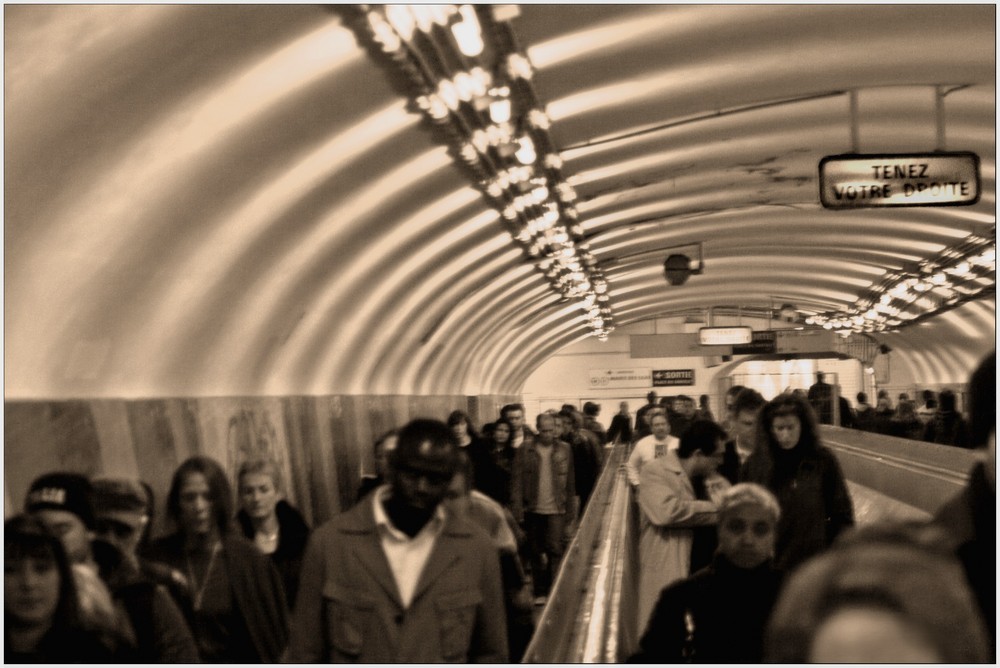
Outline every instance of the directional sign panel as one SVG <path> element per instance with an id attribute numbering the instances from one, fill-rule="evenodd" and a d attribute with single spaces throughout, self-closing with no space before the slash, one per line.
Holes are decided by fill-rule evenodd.
<path id="1" fill-rule="evenodd" d="M 879 155 L 859 155 L 855 154 L 824 157 L 820 162 L 819 167 L 821 203 L 825 208 L 848 209 L 872 207 L 956 206 L 973 205 L 980 198 L 980 164 L 978 155 L 970 152 Z"/>

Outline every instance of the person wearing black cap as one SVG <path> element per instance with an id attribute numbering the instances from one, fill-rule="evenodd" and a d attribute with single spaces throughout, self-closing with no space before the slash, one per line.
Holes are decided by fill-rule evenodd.
<path id="1" fill-rule="evenodd" d="M 96 532 L 103 545 L 114 549 L 101 549 L 101 542 L 95 543 L 95 555 L 113 597 L 123 608 L 129 623 L 128 631 L 137 649 L 136 661 L 147 663 L 193 663 L 199 660 L 196 644 L 182 613 L 166 587 L 147 576 L 136 551 L 143 531 L 149 520 L 146 493 L 139 481 L 122 478 L 101 478 L 93 481 L 93 500 Z"/>
<path id="2" fill-rule="evenodd" d="M 92 532 L 94 528 L 94 517 L 91 499 L 92 489 L 90 481 L 83 475 L 67 472 L 53 472 L 38 477 L 30 486 L 25 503 L 25 511 L 43 523 L 50 532 L 59 537 L 71 562 L 75 564 L 93 563 L 91 548 Z"/>
<path id="3" fill-rule="evenodd" d="M 123 616 L 116 608 L 107 587 L 101 579 L 92 546 L 95 523 L 92 502 L 92 485 L 84 475 L 68 472 L 52 472 L 38 477 L 31 484 L 25 500 L 25 512 L 44 526 L 49 533 L 59 538 L 72 568 L 82 624 L 88 629 L 109 637 L 123 638 Z"/>

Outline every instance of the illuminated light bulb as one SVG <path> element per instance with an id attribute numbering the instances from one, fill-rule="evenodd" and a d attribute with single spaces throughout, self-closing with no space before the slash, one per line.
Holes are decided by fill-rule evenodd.
<path id="1" fill-rule="evenodd" d="M 430 105 L 427 113 L 434 121 L 440 121 L 448 118 L 450 113 L 444 101 L 437 94 L 433 94 L 428 97 Z"/>
<path id="2" fill-rule="evenodd" d="M 503 123 L 509 121 L 511 117 L 511 102 L 508 98 L 491 102 L 489 107 L 491 120 L 496 123 Z"/>
<path id="3" fill-rule="evenodd" d="M 449 24 L 450 17 L 456 13 L 456 8 L 452 5 L 433 4 L 428 6 L 431 12 L 432 18 L 435 23 L 445 28 Z"/>
<path id="4" fill-rule="evenodd" d="M 480 27 L 475 9 L 469 5 L 462 5 L 459 11 L 462 17 L 461 21 L 452 25 L 451 30 L 461 52 L 466 56 L 473 57 L 482 53 L 484 45 Z"/>
<path id="5" fill-rule="evenodd" d="M 920 292 L 925 292 L 931 289 L 932 285 L 928 283 L 924 282 L 917 282 L 913 287 L 915 291 Z"/>
<path id="6" fill-rule="evenodd" d="M 501 197 L 503 193 L 503 188 L 495 181 L 491 181 L 488 185 L 486 189 L 488 194 L 493 198 L 497 198 Z M 463 148 L 463 157 L 465 157 L 464 152 L 466 147 L 471 147 L 467 143 Z"/>
<path id="7" fill-rule="evenodd" d="M 553 210 L 549 209 L 543 215 L 543 219 L 550 224 L 554 224 L 558 221 L 559 217 L 557 212 Z"/>
<path id="8" fill-rule="evenodd" d="M 459 93 L 454 83 L 449 80 L 442 80 L 438 86 L 438 94 L 449 109 L 453 111 L 458 109 L 460 102 Z"/>
<path id="9" fill-rule="evenodd" d="M 463 160 L 470 164 L 474 164 L 479 161 L 479 155 L 477 149 L 470 143 L 466 142 L 461 145 L 460 155 Z M 496 183 L 490 183 L 487 189 L 492 195 L 491 189 Z M 491 196 L 495 197 L 499 197 L 500 193 Z"/>
<path id="10" fill-rule="evenodd" d="M 569 227 L 569 232 L 576 237 L 580 237 L 584 235 L 584 230 L 580 224 L 576 224 Z"/>
<path id="11" fill-rule="evenodd" d="M 511 77 L 529 80 L 532 78 L 533 70 L 530 61 L 524 56 L 518 53 L 511 53 L 507 60 L 507 69 Z"/>
<path id="12" fill-rule="evenodd" d="M 407 5 L 415 20 L 418 28 L 425 33 L 430 32 L 434 23 L 434 15 L 428 5 Z"/>
<path id="13" fill-rule="evenodd" d="M 561 169 L 563 165 L 562 159 L 556 154 L 547 154 L 544 159 L 544 164 L 546 168 L 553 169 Z"/>
<path id="14" fill-rule="evenodd" d="M 528 118 L 530 124 L 537 128 L 545 130 L 549 129 L 551 125 L 551 121 L 545 112 L 539 109 L 533 109 L 529 111 Z"/>
<path id="15" fill-rule="evenodd" d="M 982 254 L 971 259 L 972 263 L 978 266 L 991 267 L 995 267 L 995 249 L 990 249 L 983 252 Z"/>
<path id="16" fill-rule="evenodd" d="M 885 305 L 889 304 L 892 298 L 893 297 L 889 294 L 883 294 L 880 298 L 880 303 L 884 305 Z"/>
<path id="17" fill-rule="evenodd" d="M 525 165 L 533 163 L 537 158 L 533 141 L 530 136 L 524 135 L 519 141 L 519 149 L 514 153 L 518 161 Z"/>
<path id="18" fill-rule="evenodd" d="M 394 29 L 403 39 L 408 41 L 412 38 L 415 27 L 415 23 L 413 15 L 405 5 L 388 5 L 385 9 L 386 17 Z"/>
<path id="19" fill-rule="evenodd" d="M 475 85 L 475 94 L 478 96 L 485 96 L 492 82 L 492 77 L 489 72 L 479 65 L 469 70 Z"/>
<path id="20" fill-rule="evenodd" d="M 572 187 L 565 183 L 560 183 L 557 187 L 557 194 L 560 200 L 564 202 L 573 202 L 576 198 L 576 192 Z"/>
<path id="21" fill-rule="evenodd" d="M 386 22 L 378 12 L 369 12 L 368 19 L 373 35 L 377 42 L 381 44 L 384 51 L 389 53 L 393 53 L 397 51 L 403 46 L 399 36 L 390 24 Z"/>
<path id="22" fill-rule="evenodd" d="M 549 195 L 548 187 L 541 186 L 536 188 L 531 191 L 532 196 L 535 200 L 536 203 L 540 203 L 547 199 Z"/>
<path id="23" fill-rule="evenodd" d="M 515 238 L 519 241 L 526 244 L 531 240 L 531 237 L 527 230 L 523 228 L 516 234 Z"/>
<path id="24" fill-rule="evenodd" d="M 486 132 L 482 129 L 478 129 L 473 132 L 471 141 L 475 148 L 481 153 L 486 153 L 490 145 L 489 138 Z"/>
<path id="25" fill-rule="evenodd" d="M 598 302 L 603 303 L 607 303 L 610 299 L 610 297 L 606 294 L 599 294 L 597 298 Z"/>
<path id="26" fill-rule="evenodd" d="M 971 270 L 971 267 L 968 261 L 963 261 L 954 267 L 949 269 L 948 272 L 959 276 L 963 276 L 968 274 Z"/>
<path id="27" fill-rule="evenodd" d="M 561 255 L 565 258 L 569 258 L 574 256 L 576 251 L 571 247 L 567 247 L 562 250 Z"/>
<path id="28" fill-rule="evenodd" d="M 831 322 L 826 322 L 822 325 L 824 329 L 829 330 L 833 329 L 833 326 Z"/>
<path id="29" fill-rule="evenodd" d="M 467 102 L 471 101 L 474 95 L 475 85 L 471 76 L 466 72 L 460 72 L 454 76 L 454 83 L 460 100 Z"/>
<path id="30" fill-rule="evenodd" d="M 509 221 L 513 221 L 517 219 L 517 213 L 515 209 L 511 206 L 507 206 L 502 210 L 502 215 L 505 219 Z"/>

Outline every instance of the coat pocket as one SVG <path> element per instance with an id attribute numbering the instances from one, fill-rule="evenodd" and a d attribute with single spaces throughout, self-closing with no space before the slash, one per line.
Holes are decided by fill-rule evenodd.
<path id="1" fill-rule="evenodd" d="M 442 659 L 448 662 L 467 662 L 469 650 L 479 605 L 482 599 L 479 591 L 470 590 L 439 595 L 435 600 L 435 606 L 439 616 L 441 635 Z"/>
<path id="2" fill-rule="evenodd" d="M 323 587 L 325 631 L 332 655 L 355 660 L 361 656 L 364 642 L 366 620 L 370 619 L 375 603 L 364 593 L 328 583 Z"/>

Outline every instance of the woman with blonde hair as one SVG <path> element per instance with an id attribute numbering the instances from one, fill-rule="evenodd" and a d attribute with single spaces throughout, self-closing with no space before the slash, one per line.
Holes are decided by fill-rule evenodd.
<path id="1" fill-rule="evenodd" d="M 640 650 L 629 662 L 676 663 L 761 663 L 765 625 L 778 594 L 782 576 L 773 567 L 775 531 L 781 513 L 776 498 L 759 484 L 741 483 L 727 490 L 720 500 L 718 511 L 718 548 L 711 564 L 688 577 L 663 589 L 640 644 Z"/>
<path id="2" fill-rule="evenodd" d="M 293 607 L 298 585 L 302 559 L 311 530 L 300 512 L 285 499 L 285 490 L 277 464 L 270 458 L 260 457 L 245 461 L 239 468 L 237 475 L 237 491 L 241 507 L 235 518 L 245 537 L 253 542 L 264 554 L 268 555 L 281 576 L 289 608 Z"/>

